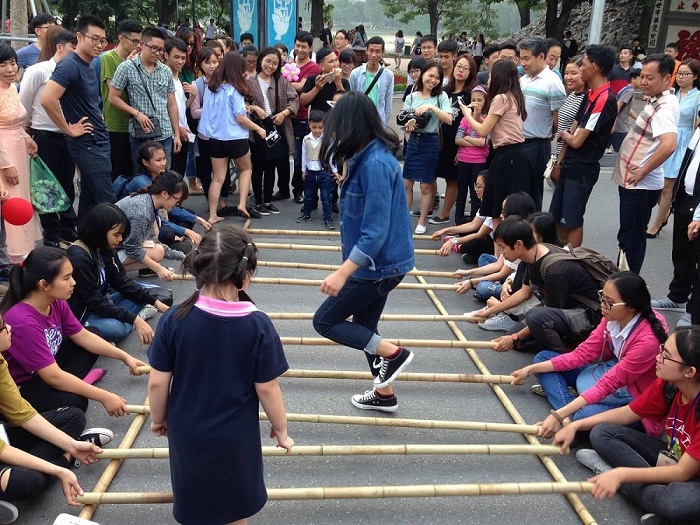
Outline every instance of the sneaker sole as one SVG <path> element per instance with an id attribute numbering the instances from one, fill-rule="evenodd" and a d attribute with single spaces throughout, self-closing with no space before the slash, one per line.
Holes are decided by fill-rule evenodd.
<path id="1" fill-rule="evenodd" d="M 379 383 L 376 382 L 377 376 L 373 385 L 375 389 L 379 389 L 384 388 L 388 386 L 393 383 L 400 374 L 412 361 L 415 353 L 411 352 L 405 362 L 395 371 L 393 375 L 388 378 L 383 382 Z"/>
<path id="2" fill-rule="evenodd" d="M 495 327 L 485 325 L 485 323 L 478 323 L 479 328 L 483 329 L 487 331 L 498 332 L 507 332 L 508 330 L 507 328 Z"/>
<path id="3" fill-rule="evenodd" d="M 686 308 L 687 307 L 684 306 L 680 307 L 651 307 L 655 310 L 660 311 L 669 311 L 681 313 L 686 313 Z"/>
<path id="4" fill-rule="evenodd" d="M 364 405 L 355 401 L 355 400 L 351 398 L 351 403 L 357 408 L 363 410 L 373 410 L 385 412 L 389 413 L 393 413 L 397 411 L 399 405 L 385 407 Z"/>

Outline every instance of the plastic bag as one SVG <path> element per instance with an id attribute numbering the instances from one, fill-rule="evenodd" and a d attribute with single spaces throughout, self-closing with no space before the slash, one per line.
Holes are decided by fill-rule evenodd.
<path id="1" fill-rule="evenodd" d="M 52 172 L 40 157 L 30 157 L 30 195 L 32 204 L 39 214 L 64 212 L 72 205 L 68 196 Z"/>

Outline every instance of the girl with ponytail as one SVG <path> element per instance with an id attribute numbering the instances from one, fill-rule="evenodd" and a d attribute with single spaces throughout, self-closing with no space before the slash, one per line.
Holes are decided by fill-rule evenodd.
<path id="1" fill-rule="evenodd" d="M 522 385 L 529 375 L 538 374 L 540 384 L 532 387 L 533 394 L 543 392 L 548 399 L 553 409 L 540 425 L 539 437 L 552 437 L 565 420 L 578 420 L 627 404 L 641 394 L 656 378 L 656 359 L 660 347 L 667 339 L 667 327 L 664 318 L 652 310 L 650 295 L 645 281 L 634 272 L 618 272 L 610 276 L 603 289 L 599 293 L 603 318 L 598 326 L 585 341 L 567 355 L 551 351 L 542 351 L 535 356 L 534 363 L 512 373 L 514 385 Z M 642 424 L 648 433 L 655 436 L 663 430 L 663 424 L 643 418 Z"/>
<path id="2" fill-rule="evenodd" d="M 168 436 L 175 519 L 181 523 L 242 523 L 262 508 L 267 500 L 263 477 L 258 405 L 262 404 L 272 427 L 270 434 L 283 449 L 290 450 L 294 443 L 287 433 L 287 418 L 280 388 L 276 378 L 289 369 L 280 339 L 268 316 L 257 309 L 246 293 L 257 263 L 257 249 L 245 230 L 231 225 L 217 225 L 204 235 L 198 248 L 187 254 L 183 267 L 195 277 L 197 289 L 184 303 L 170 309 L 163 315 L 148 353 L 151 370 L 149 385 L 152 424 L 151 429 L 157 436 Z M 230 481 L 225 484 L 212 484 L 210 480 L 224 477 Z M 236 443 L 235 447 L 221 447 L 222 443 Z M 244 471 L 246 476 L 230 476 Z"/>

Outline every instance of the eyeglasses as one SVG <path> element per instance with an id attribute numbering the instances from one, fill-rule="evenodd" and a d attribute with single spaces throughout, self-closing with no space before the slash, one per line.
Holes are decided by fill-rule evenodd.
<path id="1" fill-rule="evenodd" d="M 457 71 L 465 72 L 469 72 L 471 67 L 467 66 L 458 65 L 453 68 Z"/>
<path id="2" fill-rule="evenodd" d="M 661 357 L 661 364 L 668 360 L 669 361 L 679 364 L 683 366 L 691 366 L 686 363 L 682 361 L 676 360 L 669 357 L 668 356 L 668 350 L 666 349 L 664 344 L 660 344 L 660 350 L 659 354 Z"/>
<path id="3" fill-rule="evenodd" d="M 476 184 L 475 183 L 474 188 L 478 190 L 480 189 L 484 189 L 485 187 L 485 185 L 483 184 Z"/>
<path id="4" fill-rule="evenodd" d="M 679 72 L 675 75 L 678 77 L 682 78 L 693 75 L 693 73 L 691 72 Z"/>
<path id="5" fill-rule="evenodd" d="M 165 48 L 157 46 L 150 44 L 145 44 L 144 42 L 144 47 L 148 48 L 153 54 L 158 55 L 162 54 L 165 52 Z"/>
<path id="6" fill-rule="evenodd" d="M 604 306 L 608 309 L 612 309 L 613 307 L 626 305 L 625 304 L 627 303 L 621 302 L 614 303 L 607 299 L 603 296 L 603 291 L 599 289 L 598 293 L 597 291 L 599 300 L 603 306 Z"/>
<path id="7" fill-rule="evenodd" d="M 90 39 L 94 45 L 106 46 L 109 42 L 104 38 L 96 36 L 86 35 L 81 35 L 86 38 Z"/>
<path id="8" fill-rule="evenodd" d="M 119 35 L 121 36 L 126 40 L 130 41 L 132 44 L 137 45 L 138 45 L 141 40 L 138 38 L 129 38 L 123 35 Z"/>
<path id="9" fill-rule="evenodd" d="M 169 193 L 168 195 L 174 199 L 175 199 L 175 205 L 178 206 L 181 204 L 182 200 L 182 198 L 179 198 Z"/>

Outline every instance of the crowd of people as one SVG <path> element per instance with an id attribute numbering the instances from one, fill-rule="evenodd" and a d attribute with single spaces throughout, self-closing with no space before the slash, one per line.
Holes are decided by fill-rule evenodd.
<path id="1" fill-rule="evenodd" d="M 314 314 L 313 327 L 322 336 L 364 352 L 373 378 L 372 388 L 350 399 L 356 409 L 395 412 L 400 405 L 392 384 L 415 354 L 378 336 L 378 323 L 389 295 L 414 266 L 413 238 L 435 224 L 440 256 L 461 255 L 459 294 L 472 290 L 485 307 L 464 315 L 485 330 L 500 332 L 493 350 L 534 352 L 533 364 L 512 372 L 514 386 L 536 374 L 532 392 L 547 398 L 553 409 L 539 423 L 539 435 L 567 447 L 589 440 L 592 448 L 579 450 L 576 458 L 595 472 L 593 495 L 604 499 L 619 491 L 650 513 L 645 522 L 693 523 L 699 518 L 700 440 L 700 328 L 699 256 L 698 108 L 700 61 L 677 60 L 678 44 L 668 44 L 665 54 L 645 54 L 638 40 L 617 50 L 594 44 L 581 49 L 568 31 L 562 41 L 529 36 L 516 43 L 487 44 L 483 38 L 415 36 L 401 112 L 394 114 L 394 75 L 385 61 L 386 43 L 360 26 L 349 32 L 327 23 L 316 51 L 312 34 L 299 31 L 292 51 L 282 44 L 257 49 L 252 34 L 221 38 L 212 19 L 203 35 L 183 21 L 174 33 L 125 19 L 116 25 L 116 46 L 106 52 L 106 24 L 92 15 L 80 16 L 72 33 L 41 14 L 31 24 L 40 41 L 17 52 L 0 44 L 0 198 L 30 198 L 29 157 L 42 158 L 72 203 L 65 212 L 36 214 L 22 227 L 2 221 L 0 263 L 9 283 L 0 308 L 0 380 L 4 394 L 0 408 L 12 446 L 0 434 L 0 523 L 10 523 L 18 513 L 9 501 L 29 499 L 45 489 L 51 476 L 59 478 L 71 505 L 82 491 L 68 465 L 73 460 L 89 463 L 113 436 L 107 428 L 85 429 L 88 400 L 99 401 L 111 416 L 129 413 L 124 397 L 96 386 L 105 371 L 95 366 L 100 356 L 121 360 L 134 375 L 146 364 L 115 346 L 133 331 L 149 349 L 152 431 L 169 439 L 175 518 L 180 522 L 243 522 L 265 505 L 258 403 L 267 411 L 277 445 L 292 449 L 278 377 L 289 368 L 271 319 L 257 309 L 245 292 L 257 265 L 257 247 L 244 231 L 223 221 L 230 216 L 257 219 L 282 212 L 274 203 L 292 198 L 303 207 L 296 223 L 312 222 L 320 200 L 325 229 L 341 228 L 343 264 L 324 280 L 320 290 L 328 296 Z M 616 263 L 583 246 L 585 208 L 600 174 L 600 160 L 609 146 L 618 153 L 612 177 L 619 191 L 619 255 Z M 652 299 L 640 275 L 648 239 L 657 238 L 674 208 L 672 259 L 675 273 L 666 298 Z M 168 289 L 135 281 L 134 275 L 172 281 L 176 274 L 167 261 L 178 261 L 196 279 L 196 293 L 176 307 Z M 234 487 L 211 488 L 210 478 L 243 468 L 250 474 Z M 192 194 L 206 197 L 205 217 L 182 205 Z M 241 445 L 230 455 L 213 454 L 234 433 Z M 673 332 L 659 309 L 684 312 Z M 400 30 L 393 45 L 398 69 L 406 41 Z M 543 211 L 545 180 L 555 188 L 548 212 Z M 233 351 L 212 342 L 233 338 L 240 342 Z M 210 340 L 211 355 L 187 351 Z M 202 372 L 210 376 L 205 395 L 188 395 L 201 389 Z M 446 180 L 443 206 L 437 193 L 437 177 Z M 645 100 L 639 113 L 631 108 L 640 89 Z M 414 182 L 420 183 L 420 204 L 413 212 Z M 201 420 L 200 411 L 220 413 L 216 422 Z M 77 214 L 74 210 L 76 172 L 80 190 Z M 162 312 L 156 331 L 145 321 Z M 403 167 L 395 157 L 403 142 Z M 228 204 L 237 187 L 237 203 Z"/>

